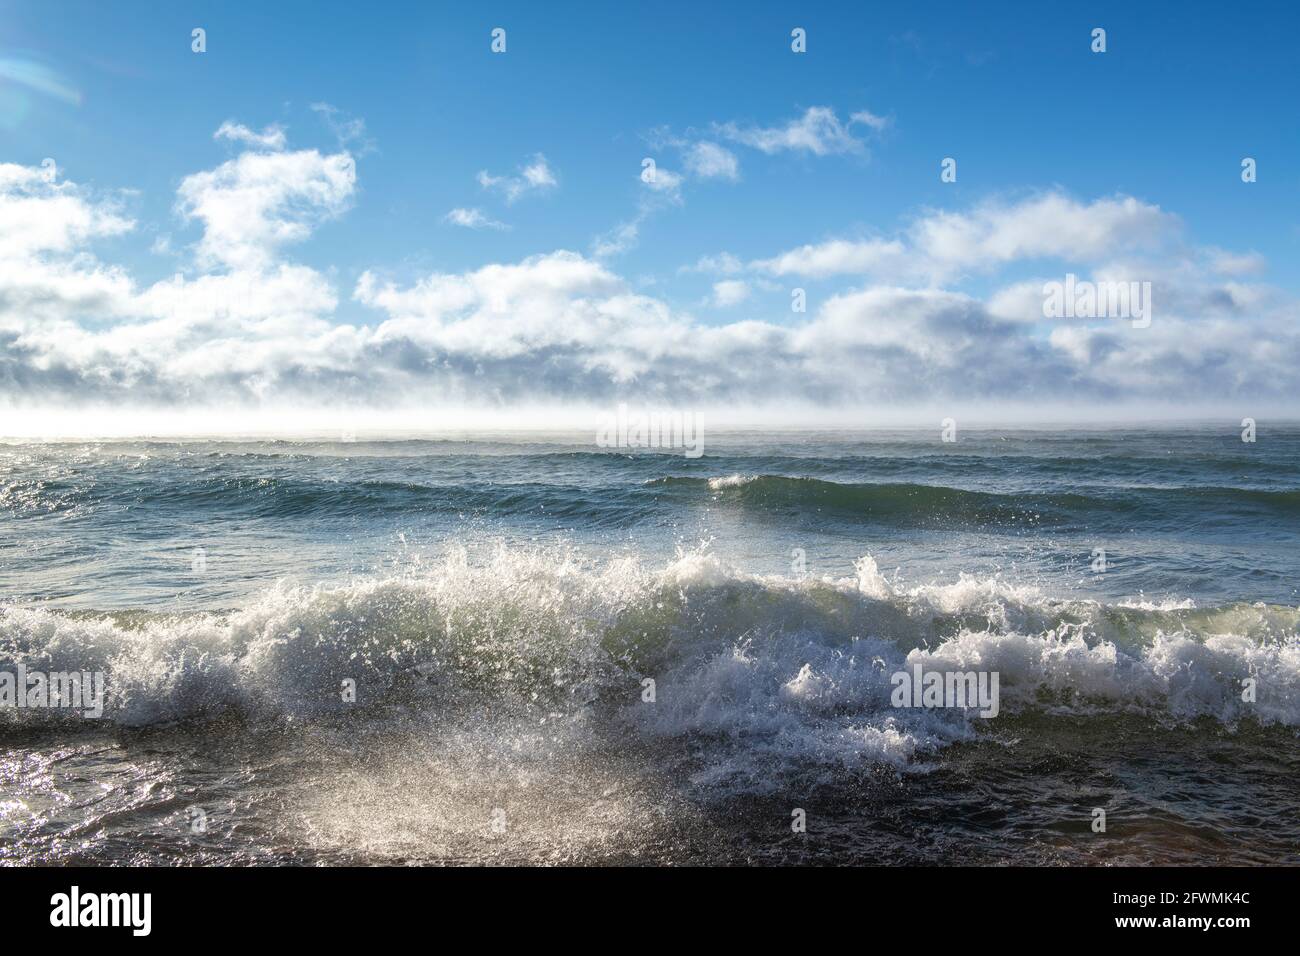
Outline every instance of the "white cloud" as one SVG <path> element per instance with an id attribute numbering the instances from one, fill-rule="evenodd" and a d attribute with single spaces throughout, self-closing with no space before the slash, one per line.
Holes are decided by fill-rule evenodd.
<path id="1" fill-rule="evenodd" d="M 1049 258 L 1088 263 L 1134 250 L 1157 250 L 1175 242 L 1179 221 L 1158 207 L 1130 197 L 1104 198 L 1086 204 L 1054 191 L 1010 203 L 989 201 L 965 212 L 930 211 L 917 218 L 898 239 L 835 240 L 806 245 L 753 263 L 753 268 L 779 275 L 800 275 L 817 278 L 835 275 L 872 275 L 898 280 L 946 281 L 970 272 L 986 272 L 1016 261 Z"/>
<path id="2" fill-rule="evenodd" d="M 645 369 L 654 344 L 679 340 L 688 327 L 658 301 L 633 293 L 624 281 L 600 264 L 575 253 L 562 251 L 507 265 L 492 265 L 464 274 L 433 274 L 404 289 L 379 280 L 370 272 L 361 277 L 354 296 L 359 302 L 385 311 L 390 317 L 376 329 L 375 344 L 406 343 L 462 361 L 472 361 L 482 368 L 485 361 L 530 362 L 537 353 L 552 353 L 557 366 L 550 371 L 528 373 L 565 379 L 572 374 L 575 386 L 596 371 L 606 380 L 625 380 Z"/>
<path id="3" fill-rule="evenodd" d="M 644 173 L 640 175 L 640 182 L 651 191 L 663 194 L 674 201 L 680 201 L 680 191 L 683 180 L 681 175 L 663 167 L 656 167 L 652 178 L 646 179 Z"/>
<path id="4" fill-rule="evenodd" d="M 546 310 L 562 307 L 575 297 L 583 298 L 620 291 L 624 283 L 603 266 L 576 253 L 561 251 L 546 255 L 534 256 L 515 264 L 494 264 L 466 273 L 433 273 L 405 290 L 389 282 L 382 282 L 369 270 L 360 277 L 355 294 L 358 301 L 386 310 L 398 321 L 410 318 L 433 321 L 435 327 L 449 318 L 477 309 L 496 314 L 511 312 L 517 303 Z"/>
<path id="5" fill-rule="evenodd" d="M 213 138 L 219 140 L 224 139 L 245 144 L 253 147 L 276 151 L 282 150 L 286 144 L 286 136 L 282 127 L 274 124 L 267 126 L 259 133 L 244 125 L 227 120 L 215 132 Z"/>
<path id="6" fill-rule="evenodd" d="M 134 222 L 122 215 L 112 202 L 93 200 L 85 191 L 69 183 L 58 183 L 55 168 L 25 167 L 13 164 L 0 164 L 0 256 L 7 258 L 25 257 L 40 252 L 68 252 L 93 239 L 119 235 L 134 228 Z"/>
<path id="7" fill-rule="evenodd" d="M 294 152 L 270 153 L 246 152 L 212 170 L 184 177 L 178 191 L 178 207 L 185 216 L 203 222 L 205 232 L 197 247 L 198 259 L 208 265 L 221 264 L 234 268 L 257 268 L 269 264 L 280 246 L 305 239 L 319 222 L 341 213 L 347 206 L 355 187 L 356 176 L 354 158 L 345 152 L 325 156 L 313 149 Z"/>
<path id="8" fill-rule="evenodd" d="M 647 220 L 663 209 L 683 205 L 681 190 L 684 180 L 682 175 L 664 167 L 656 165 L 653 169 L 653 177 L 648 179 L 650 167 L 641 170 L 637 175 L 642 190 L 637 202 L 637 211 L 632 218 L 619 223 L 609 230 L 595 237 L 591 244 L 592 254 L 598 258 L 606 258 L 622 254 L 636 247 L 640 239 L 641 228 Z"/>
<path id="9" fill-rule="evenodd" d="M 840 154 L 863 154 L 866 150 L 865 144 L 853 134 L 851 127 L 857 123 L 865 123 L 865 119 L 852 119 L 847 123 L 841 122 L 832 108 L 818 106 L 808 108 L 803 115 L 782 126 L 772 127 L 744 126 L 734 122 L 715 124 L 715 132 L 723 138 L 749 146 L 769 154 L 785 151 L 805 151 L 817 156 Z M 872 116 L 862 111 L 854 114 L 855 118 Z"/>
<path id="10" fill-rule="evenodd" d="M 1046 281 L 1063 281 L 1063 277 L 1058 277 L 1054 280 L 1040 279 L 1015 283 L 994 292 L 990 297 L 988 303 L 990 314 L 1005 321 L 1031 323 L 1044 321 L 1044 308 L 1045 294 L 1043 290 Z"/>
<path id="11" fill-rule="evenodd" d="M 1210 259 L 1209 268 L 1217 274 L 1228 276 L 1236 276 L 1258 274 L 1266 270 L 1267 263 L 1263 256 L 1255 252 L 1236 254 L 1221 249 L 1213 248 L 1206 251 Z"/>
<path id="12" fill-rule="evenodd" d="M 598 258 L 605 258 L 621 254 L 635 248 L 639 240 L 640 228 L 642 217 L 618 224 L 611 230 L 598 236 L 592 243 L 592 254 Z"/>
<path id="13" fill-rule="evenodd" d="M 229 270 L 190 278 L 179 274 L 142 289 L 122 268 L 101 264 L 89 249 L 89 243 L 133 228 L 111 201 L 93 198 L 74 184 L 58 183 L 44 170 L 0 166 L 0 383 L 0 401 L 87 402 L 110 394 L 140 404 L 174 405 L 233 390 L 247 399 L 265 393 L 275 383 L 277 363 L 291 364 L 299 377 L 315 366 L 323 349 L 345 332 L 328 321 L 338 302 L 331 285 L 313 269 L 274 260 L 280 243 L 304 237 L 312 223 L 339 210 L 352 185 L 351 157 L 249 152 L 209 172 L 184 179 L 179 207 L 204 223 L 200 263 Z M 4 242 L 10 227 L 32 212 L 36 201 L 41 229 L 19 228 L 22 245 Z"/>
<path id="14" fill-rule="evenodd" d="M 326 125 L 336 137 L 340 149 L 345 150 L 357 156 L 365 156 L 376 149 L 374 141 L 368 136 L 365 121 L 361 118 L 348 116 L 342 111 L 327 103 L 313 103 L 310 108 L 320 116 Z"/>
<path id="15" fill-rule="evenodd" d="M 847 371 L 863 355 L 870 355 L 876 363 L 905 364 L 919 369 L 923 364 L 926 377 L 942 374 L 1005 341 L 1008 330 L 990 321 L 981 302 L 963 294 L 938 290 L 916 290 L 892 287 L 878 287 L 831 297 L 820 310 L 815 320 L 794 334 L 801 349 Z M 890 389 L 915 387 L 890 375 Z"/>
<path id="16" fill-rule="evenodd" d="M 818 244 L 805 245 L 769 259 L 754 261 L 752 267 L 776 275 L 796 275 L 817 278 L 843 274 L 869 274 L 896 270 L 903 266 L 906 249 L 903 243 L 897 240 L 870 239 L 861 241 L 833 240 Z"/>
<path id="17" fill-rule="evenodd" d="M 69 327 L 78 320 L 109 320 L 122 314 L 133 287 L 125 270 L 100 263 L 91 251 L 92 244 L 132 232 L 136 223 L 122 213 L 116 200 L 96 196 L 76 184 L 58 180 L 57 168 L 0 164 L 0 333 L 44 335 L 53 330 Z"/>
<path id="18" fill-rule="evenodd" d="M 716 143 L 703 141 L 692 144 L 686 151 L 684 159 L 688 172 L 700 179 L 719 178 L 735 181 L 739 175 L 739 164 L 737 158 L 733 153 Z"/>
<path id="19" fill-rule="evenodd" d="M 476 208 L 456 208 L 449 211 L 444 218 L 445 222 L 476 230 L 484 229 L 503 230 L 508 230 L 510 226 L 502 222 L 492 219 Z"/>
<path id="20" fill-rule="evenodd" d="M 529 193 L 549 191 L 559 184 L 543 154 L 537 152 L 530 161 L 519 168 L 517 176 L 494 176 L 483 170 L 478 173 L 477 180 L 482 188 L 501 191 L 507 203 L 512 203 Z"/>
<path id="21" fill-rule="evenodd" d="M 662 166 L 654 166 L 652 178 L 648 178 L 648 168 L 637 173 L 642 192 L 638 199 L 636 213 L 632 218 L 619 223 L 609 230 L 595 237 L 591 244 L 592 254 L 598 258 L 606 258 L 623 254 L 636 247 L 640 239 L 641 228 L 646 221 L 662 209 L 683 204 L 681 192 L 683 176 Z"/>
<path id="22" fill-rule="evenodd" d="M 736 256 L 728 252 L 723 252 L 716 255 L 708 255 L 701 257 L 693 266 L 684 266 L 678 271 L 685 272 L 697 272 L 709 274 L 728 275 L 740 273 L 745 267 L 743 262 Z"/>
<path id="23" fill-rule="evenodd" d="M 985 203 L 968 213 L 934 212 L 918 220 L 909 231 L 912 245 L 934 265 L 936 271 L 984 268 L 1017 260 L 1047 257 L 1093 261 L 1127 250 L 1156 247 L 1170 239 L 1177 226 L 1177 220 L 1157 207 L 1128 196 L 1081 203 L 1058 192 L 1050 192 L 1016 203 Z"/>
<path id="24" fill-rule="evenodd" d="M 713 291 L 712 302 L 716 307 L 723 308 L 731 307 L 747 300 L 751 293 L 750 285 L 742 280 L 723 280 L 713 284 Z"/>
<path id="25" fill-rule="evenodd" d="M 253 151 L 182 181 L 180 206 L 205 226 L 200 263 L 212 271 L 175 276 L 142 288 L 126 270 L 101 262 L 94 247 L 134 227 L 112 201 L 34 168 L 0 164 L 0 404 L 177 407 L 291 404 L 357 408 L 451 402 L 499 407 L 532 402 L 606 402 L 625 395 L 647 404 L 764 402 L 776 395 L 826 408 L 842 404 L 999 400 L 1038 409 L 1047 399 L 1105 410 L 1114 401 L 1174 402 L 1260 398 L 1293 405 L 1300 390 L 1300 305 L 1293 296 L 1257 283 L 1215 281 L 1198 254 L 1165 249 L 1177 224 L 1157 208 L 1121 199 L 1084 203 L 1039 197 L 1011 205 L 924 216 L 900 238 L 839 247 L 822 244 L 762 268 L 771 272 L 895 269 L 895 259 L 922 258 L 925 272 L 988 266 L 1048 254 L 1100 256 L 1095 276 L 1152 275 L 1157 305 L 1150 329 L 1105 319 L 1055 325 L 1047 336 L 1025 323 L 1015 281 L 986 301 L 963 292 L 891 281 L 809 299 L 810 314 L 793 318 L 778 300 L 769 318 L 710 325 L 664 299 L 647 295 L 599 260 L 566 250 L 398 283 L 377 268 L 364 273 L 351 293 L 358 304 L 377 313 L 376 325 L 352 325 L 337 316 L 338 294 L 326 274 L 283 259 L 286 245 L 343 208 L 355 188 L 350 157 Z M 739 262 L 724 254 L 700 263 L 719 276 L 711 300 L 721 306 L 746 301 L 763 277 L 732 271 Z M 1128 243 L 1150 258 L 1124 261 L 1115 249 Z M 1055 236 L 1046 233 L 1049 209 L 1079 221 L 1054 221 Z"/>
<path id="26" fill-rule="evenodd" d="M 881 131 L 889 125 L 888 119 L 876 115 L 867 110 L 861 110 L 850 115 L 850 124 L 860 124 L 865 125 L 877 131 Z"/>

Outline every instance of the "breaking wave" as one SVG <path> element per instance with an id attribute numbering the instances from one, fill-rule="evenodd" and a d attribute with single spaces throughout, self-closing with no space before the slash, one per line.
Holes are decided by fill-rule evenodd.
<path id="1" fill-rule="evenodd" d="M 883 576 L 870 555 L 859 560 L 856 577 L 803 579 L 747 574 L 699 551 L 654 568 L 632 557 L 592 564 L 573 550 L 504 547 L 473 563 L 464 549 L 452 549 L 436 564 L 393 576 L 306 587 L 282 583 L 230 614 L 74 613 L 12 604 L 0 607 L 0 671 L 103 671 L 108 675 L 105 721 L 126 728 L 237 715 L 249 721 L 302 721 L 353 713 L 380 720 L 395 711 L 448 716 L 488 712 L 612 728 L 647 745 L 685 743 L 708 754 L 698 778 L 758 787 L 784 768 L 922 767 L 926 757 L 953 743 L 998 733 L 999 722 L 958 711 L 891 708 L 889 675 L 920 663 L 925 670 L 998 671 L 1002 714 L 1135 714 L 1170 723 L 1210 719 L 1230 732 L 1245 726 L 1300 727 L 1300 609 L 1285 606 L 1241 603 L 1199 609 L 1188 602 L 1106 604 L 1050 598 L 1027 584 L 964 575 L 954 583 L 911 585 Z M 73 728 L 78 721 L 63 711 L 2 707 L 0 725 L 8 733 Z M 1257 699 L 1242 701 L 1242 680 L 1255 679 Z M 344 681 L 355 681 L 355 702 L 344 701 Z M 643 700 L 645 679 L 654 680 L 654 702 Z"/>

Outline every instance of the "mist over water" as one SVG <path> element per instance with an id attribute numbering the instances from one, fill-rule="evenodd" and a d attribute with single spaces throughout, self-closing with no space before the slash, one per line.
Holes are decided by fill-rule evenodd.
<path id="1" fill-rule="evenodd" d="M 111 441 L 0 445 L 0 669 L 105 671 L 106 716 L 92 722 L 55 710 L 1 709 L 0 855 L 27 862 L 831 862 L 1295 862 L 1300 826 L 1294 805 L 1299 717 L 1300 428 L 1270 426 L 1250 445 L 1231 427 L 964 430 L 952 445 L 931 431 L 707 433 L 704 456 L 597 449 L 589 434 L 382 441 Z M 1000 715 L 891 707 L 890 674 L 919 664 L 928 669 L 999 673 Z M 1109 808 L 1106 835 L 1089 830 L 1094 807 Z M 807 811 L 808 833 L 791 833 L 792 809 Z M 1256 700 L 1242 700 L 1242 678 L 1257 681 Z"/>

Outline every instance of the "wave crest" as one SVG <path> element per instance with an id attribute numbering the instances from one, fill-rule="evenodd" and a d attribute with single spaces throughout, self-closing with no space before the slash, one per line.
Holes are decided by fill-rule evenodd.
<path id="1" fill-rule="evenodd" d="M 796 579 L 744 574 L 699 551 L 654 569 L 631 557 L 595 565 L 564 549 L 519 550 L 501 546 L 486 560 L 472 563 L 465 549 L 452 549 L 439 563 L 396 576 L 303 588 L 283 582 L 235 614 L 175 616 L 73 614 L 13 605 L 0 608 L 0 670 L 104 670 L 108 676 L 107 721 L 127 727 L 213 717 L 234 710 L 250 720 L 308 719 L 352 711 L 378 716 L 395 707 L 432 714 L 494 713 L 602 721 L 649 742 L 692 740 L 712 748 L 701 780 L 737 779 L 754 788 L 782 767 L 907 766 L 955 741 L 973 739 L 999 725 L 960 711 L 895 709 L 889 705 L 890 674 L 920 663 L 926 670 L 999 671 L 1002 713 L 1138 713 L 1173 722 L 1209 717 L 1230 729 L 1242 722 L 1300 728 L 1300 609 L 1259 604 L 1196 608 L 1183 603 L 1137 606 L 1051 598 L 1023 583 L 964 575 L 954 583 L 910 585 L 884 576 L 868 554 L 852 578 Z M 12 729 L 74 719 L 59 712 L 0 708 L 0 720 Z M 1256 680 L 1256 702 L 1241 699 L 1244 678 Z M 655 702 L 642 701 L 642 679 L 655 680 Z M 355 704 L 340 692 L 344 680 L 356 681 Z"/>

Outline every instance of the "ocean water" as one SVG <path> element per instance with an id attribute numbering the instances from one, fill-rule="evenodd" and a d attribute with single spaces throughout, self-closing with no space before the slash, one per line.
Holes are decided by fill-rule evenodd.
<path id="1" fill-rule="evenodd" d="M 1150 427 L 965 429 L 951 445 L 934 429 L 707 433 L 704 454 L 596 448 L 592 435 L 534 433 L 352 441 L 150 440 L 0 445 L 0 672 L 102 672 L 106 683 L 102 717 L 64 708 L 0 706 L 0 860 L 9 863 L 1086 863 L 1298 863 L 1300 852 L 1300 426 L 1262 424 L 1252 444 L 1232 422 Z M 915 668 L 999 674 L 999 714 L 891 705 L 891 674 Z"/>

